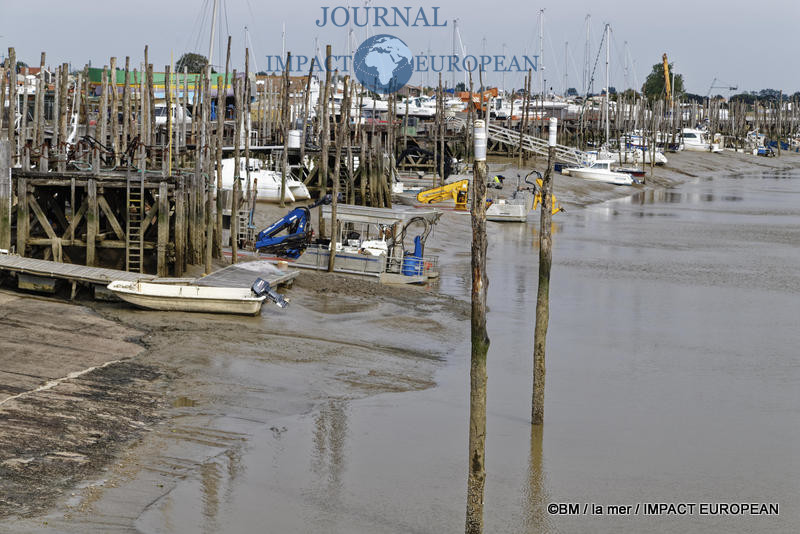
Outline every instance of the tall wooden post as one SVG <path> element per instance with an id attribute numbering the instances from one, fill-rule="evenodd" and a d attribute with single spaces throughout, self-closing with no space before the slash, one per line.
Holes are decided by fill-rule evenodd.
<path id="1" fill-rule="evenodd" d="M 288 144 L 291 113 L 289 107 L 290 83 L 289 73 L 291 57 L 291 52 L 287 52 L 286 59 L 286 64 L 283 77 L 283 89 L 281 111 L 282 122 L 281 127 L 283 138 L 283 147 L 281 171 L 281 186 L 279 203 L 280 207 L 285 207 L 285 202 L 286 186 L 288 167 Z"/>
<path id="2" fill-rule="evenodd" d="M 116 57 L 110 57 L 109 84 L 109 89 L 111 92 L 109 102 L 111 106 L 110 119 L 110 131 L 111 139 L 108 145 L 114 152 L 114 158 L 115 166 L 118 166 L 120 162 L 119 151 L 119 130 L 118 111 L 119 97 L 116 83 L 117 79 L 117 75 Z"/>
<path id="3" fill-rule="evenodd" d="M 782 89 L 779 94 L 779 97 L 777 105 L 777 136 L 776 134 L 777 142 L 777 156 L 780 157 L 781 155 L 781 149 L 782 127 L 782 110 L 783 106 Z"/>
<path id="4" fill-rule="evenodd" d="M 331 62 L 332 49 L 331 45 L 326 45 L 326 53 L 324 61 L 325 79 L 325 84 L 322 90 L 322 98 L 319 104 L 320 110 L 322 114 L 321 119 L 320 142 L 321 148 L 319 173 L 318 171 L 320 189 L 319 190 L 319 195 L 321 199 L 327 191 L 329 143 L 330 135 L 329 112 L 328 102 L 331 77 Z M 318 227 L 321 237 L 323 232 L 324 224 L 322 213 L 322 206 L 320 206 L 318 212 Z"/>
<path id="5" fill-rule="evenodd" d="M 308 119 L 310 100 L 310 87 L 316 58 L 312 57 L 310 65 L 302 107 L 302 117 L 300 155 L 300 168 L 303 168 L 305 158 L 306 136 L 306 126 Z"/>
<path id="6" fill-rule="evenodd" d="M 215 257 L 222 258 L 222 241 L 223 209 L 221 192 L 222 188 L 222 148 L 224 140 L 224 122 L 227 94 L 228 75 L 230 66 L 231 44 L 232 37 L 228 35 L 226 58 L 226 64 L 223 85 L 221 88 L 218 80 L 218 90 L 217 108 L 218 125 L 217 140 L 217 193 L 214 250 Z"/>
<path id="7" fill-rule="evenodd" d="M 18 255 L 24 257 L 27 252 L 27 244 L 30 226 L 29 221 L 29 210 L 28 195 L 27 180 L 23 178 L 17 180 L 17 231 L 16 250 Z M 13 154 L 13 145 L 9 144 L 9 154 Z"/>
<path id="8" fill-rule="evenodd" d="M 474 128 L 474 145 L 475 160 L 473 166 L 473 186 L 471 211 L 472 233 L 471 262 L 472 278 L 471 301 L 471 354 L 470 377 L 470 408 L 467 503 L 465 533 L 470 534 L 481 534 L 483 530 L 483 508 L 485 481 L 486 395 L 487 375 L 486 360 L 490 342 L 486 328 L 486 305 L 488 282 L 486 267 L 487 235 L 486 230 L 486 193 L 487 189 L 486 138 L 486 128 L 483 120 L 476 120 Z"/>
<path id="9" fill-rule="evenodd" d="M 175 224 L 174 228 L 175 256 L 174 273 L 176 277 L 182 276 L 186 263 L 186 245 L 187 241 L 186 218 L 186 205 L 185 201 L 186 197 L 185 184 L 184 179 L 181 177 L 175 187 L 174 197 L 175 201 Z"/>
<path id="10" fill-rule="evenodd" d="M 166 254 L 167 245 L 169 238 L 169 205 L 167 183 L 163 181 L 159 182 L 158 205 L 157 228 L 157 273 L 159 277 L 166 277 L 168 274 L 168 268 Z"/>
<path id="11" fill-rule="evenodd" d="M 242 130 L 242 85 L 236 74 L 236 68 L 233 72 L 234 108 L 234 178 L 231 196 L 230 223 L 230 243 L 232 251 L 232 263 L 237 263 L 238 259 L 238 217 L 239 193 L 241 186 L 240 142 Z"/>
<path id="12" fill-rule="evenodd" d="M 337 223 L 337 211 L 341 165 L 341 147 L 345 137 L 349 123 L 349 105 L 350 97 L 348 88 L 349 80 L 349 76 L 345 76 L 343 83 L 343 98 L 340 110 L 341 119 L 335 141 L 335 161 L 333 177 L 331 211 L 331 233 L 330 250 L 328 268 L 328 272 L 333 272 L 334 268 L 336 252 L 336 246 L 339 227 Z"/>
<path id="13" fill-rule="evenodd" d="M 4 140 L 0 140 L 0 249 L 6 250 L 10 250 L 11 246 L 11 230 L 12 198 L 11 151 L 10 143 Z M 0 103 L 0 108 L 2 108 L 2 103 Z"/>
<path id="14" fill-rule="evenodd" d="M 126 55 L 125 62 L 124 81 L 122 99 L 122 105 L 123 109 L 122 116 L 123 121 L 122 130 L 122 137 L 121 150 L 123 153 L 128 151 L 128 137 L 130 133 L 130 96 L 131 92 L 129 87 L 130 81 L 130 57 Z"/>
<path id="15" fill-rule="evenodd" d="M 17 78 L 16 55 L 14 47 L 10 47 L 8 50 L 9 66 L 9 87 L 8 91 L 9 97 L 9 106 L 7 130 L 7 138 L 11 143 L 13 154 L 12 166 L 16 163 L 16 159 L 19 153 L 17 145 L 17 134 L 15 126 L 16 116 L 16 112 L 18 104 L 17 87 Z"/>
<path id="16" fill-rule="evenodd" d="M 85 216 L 87 228 L 86 239 L 86 266 L 94 266 L 96 263 L 96 241 L 98 230 L 99 215 L 98 208 L 96 179 L 88 179 L 87 185 L 88 199 L 88 208 Z"/>
<path id="17" fill-rule="evenodd" d="M 545 348 L 549 317 L 549 295 L 550 275 L 552 259 L 552 241 L 551 236 L 553 175 L 552 168 L 555 152 L 557 129 L 557 119 L 550 118 L 548 161 L 547 168 L 542 181 L 542 202 L 540 210 L 540 231 L 539 274 L 536 309 L 534 340 L 534 360 L 532 410 L 532 425 L 543 425 L 545 377 Z"/>

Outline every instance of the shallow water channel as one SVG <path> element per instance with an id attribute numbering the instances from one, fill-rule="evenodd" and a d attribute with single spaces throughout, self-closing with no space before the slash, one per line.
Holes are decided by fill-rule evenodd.
<path id="1" fill-rule="evenodd" d="M 791 532 L 800 528 L 800 174 L 758 174 L 698 180 L 667 191 L 651 191 L 555 216 L 545 426 L 533 430 L 529 424 L 537 269 L 537 214 L 524 225 L 490 223 L 489 353 L 486 532 Z M 273 422 L 251 438 L 241 457 L 222 456 L 182 482 L 140 517 L 136 526 L 146 532 L 243 532 L 439 533 L 463 530 L 466 483 L 469 335 L 465 332 L 437 372 L 435 387 L 419 391 L 375 395 L 359 400 L 333 400 L 307 415 Z M 650 503 L 780 503 L 780 515 L 583 515 L 585 503 L 604 506 Z M 468 265 L 445 267 L 439 290 L 463 298 L 469 294 Z M 548 503 L 579 503 L 581 513 L 561 516 L 548 513 Z"/>

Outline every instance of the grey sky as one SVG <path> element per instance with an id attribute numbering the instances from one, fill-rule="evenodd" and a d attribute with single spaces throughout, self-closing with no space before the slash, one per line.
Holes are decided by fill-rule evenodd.
<path id="1" fill-rule="evenodd" d="M 641 83 L 665 51 L 678 72 L 684 75 L 689 91 L 705 95 L 714 77 L 718 85 L 733 84 L 744 90 L 773 88 L 792 93 L 800 89 L 800 72 L 795 61 L 800 2 L 768 0 L 684 1 L 653 2 L 626 0 L 603 4 L 609 6 L 601 11 L 596 0 L 550 2 L 442 0 L 392 2 L 372 0 L 370 6 L 412 6 L 412 12 L 421 6 L 440 6 L 440 16 L 448 21 L 448 28 L 369 28 L 372 33 L 390 33 L 404 40 L 415 54 L 451 54 L 453 43 L 452 19 L 458 18 L 462 39 L 468 54 L 502 54 L 504 42 L 506 55 L 539 54 L 538 11 L 545 8 L 544 59 L 546 84 L 561 92 L 564 84 L 565 41 L 569 41 L 568 86 L 582 89 L 586 15 L 591 14 L 590 48 L 593 66 L 606 21 L 612 26 L 611 85 L 619 89 Z M 40 51 L 47 51 L 49 64 L 69 62 L 78 67 L 90 60 L 95 67 L 108 63 L 109 56 L 130 57 L 136 67 L 143 58 L 143 46 L 149 43 L 152 61 L 158 70 L 189 49 L 208 54 L 208 21 L 213 0 L 153 0 L 93 2 L 82 0 L 0 0 L 0 47 L 16 46 L 18 57 L 32 65 L 38 64 Z M 232 34 L 234 66 L 243 68 L 245 25 L 249 27 L 256 65 L 264 69 L 266 55 L 281 55 L 282 23 L 286 23 L 286 46 L 294 54 L 312 55 L 315 36 L 322 45 L 332 43 L 335 53 L 344 53 L 348 28 L 318 28 L 314 21 L 321 17 L 321 6 L 348 5 L 346 0 L 299 0 L 278 2 L 271 0 L 221 0 L 221 34 Z M 597 64 L 595 90 L 604 87 L 604 49 Z M 522 75 L 506 73 L 505 87 L 520 87 Z M 489 72 L 489 84 L 501 85 L 502 74 Z M 365 38 L 365 28 L 354 28 L 358 44 Z M 363 7 L 365 0 L 351 0 L 351 4 Z M 714 93 L 729 94 L 726 89 L 714 89 Z M 213 62 L 219 64 L 219 46 Z M 454 76 L 444 73 L 448 85 Z M 463 74 L 455 75 L 456 82 L 463 80 Z M 411 82 L 420 83 L 419 73 Z"/>

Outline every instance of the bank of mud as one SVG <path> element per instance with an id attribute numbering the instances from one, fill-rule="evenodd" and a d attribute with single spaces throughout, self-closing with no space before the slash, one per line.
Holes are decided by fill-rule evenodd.
<path id="1" fill-rule="evenodd" d="M 0 292 L 0 450 L 0 519 L 4 520 L 10 516 L 31 517 L 46 511 L 66 492 L 86 478 L 97 476 L 116 455 L 119 449 L 157 421 L 163 413 L 163 384 L 166 377 L 159 367 L 136 362 L 135 358 L 144 348 L 139 341 L 142 332 L 102 318 L 88 309 L 56 301 Z"/>
<path id="2" fill-rule="evenodd" d="M 240 460 L 254 438 L 269 435 L 276 439 L 291 429 L 294 416 L 317 413 L 324 419 L 346 411 L 349 401 L 378 393 L 420 390 L 436 386 L 436 370 L 447 360 L 453 347 L 468 338 L 468 303 L 437 293 L 437 284 L 466 284 L 469 279 L 469 216 L 447 210 L 429 241 L 425 252 L 439 254 L 443 279 L 426 288 L 391 287 L 343 276 L 303 272 L 287 292 L 292 306 L 282 311 L 268 304 L 259 318 L 143 312 L 120 305 L 85 303 L 95 311 L 63 303 L 17 296 L 19 303 L 4 303 L 4 310 L 23 305 L 61 317 L 81 313 L 103 322 L 75 327 L 102 341 L 106 360 L 122 358 L 112 343 L 111 328 L 126 329 L 121 339 L 132 352 L 117 370 L 129 373 L 128 382 L 116 384 L 100 375 L 92 376 L 91 388 L 103 387 L 104 397 L 64 404 L 62 413 L 52 399 L 37 400 L 35 407 L 42 415 L 42 424 L 29 432 L 47 433 L 51 427 L 59 430 L 32 448 L 42 459 L 64 449 L 93 459 L 85 463 L 60 461 L 49 471 L 25 471 L 32 462 L 12 462 L 18 487 L 24 488 L 27 480 L 61 478 L 48 494 L 22 494 L 9 505 L 0 531 L 21 532 L 51 529 L 61 532 L 92 532 L 154 530 L 150 524 L 141 525 L 143 512 L 159 507 L 181 480 L 202 479 L 202 499 L 211 521 L 221 479 L 233 484 L 247 467 Z M 670 165 L 656 170 L 644 186 L 618 187 L 557 175 L 554 191 L 568 211 L 559 217 L 588 204 L 714 176 L 787 170 L 800 164 L 797 154 L 771 159 L 728 153 L 716 154 L 683 153 L 670 155 Z M 92 403 L 100 403 L 85 414 L 86 421 L 72 426 L 88 429 L 84 434 L 68 434 L 69 423 L 49 427 L 49 413 L 60 413 L 65 422 Z M 13 448 L 24 440 L 24 434 L 2 436 L 4 459 L 35 457 Z M 4 347 L 16 347 L 19 324 L 5 322 Z M 287 210 L 259 206 L 258 223 L 269 223 Z M 81 353 L 89 340 L 72 340 L 62 346 Z M 516 185 L 516 173 L 506 171 L 505 195 Z M 105 429 L 105 434 L 93 455 L 93 434 Z M 52 389 L 78 387 L 79 380 L 70 380 Z M 52 375 L 66 376 L 73 368 Z"/>

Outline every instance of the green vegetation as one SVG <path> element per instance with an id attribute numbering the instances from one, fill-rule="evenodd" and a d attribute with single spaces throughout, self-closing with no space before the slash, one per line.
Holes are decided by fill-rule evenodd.
<path id="1" fill-rule="evenodd" d="M 655 99 L 664 96 L 665 92 L 665 83 L 663 63 L 656 63 L 653 67 L 644 84 L 642 87 L 642 91 L 648 99 Z M 674 72 L 673 68 L 673 64 L 669 64 L 671 82 L 673 96 L 678 97 L 684 93 L 684 85 L 683 76 Z"/>

